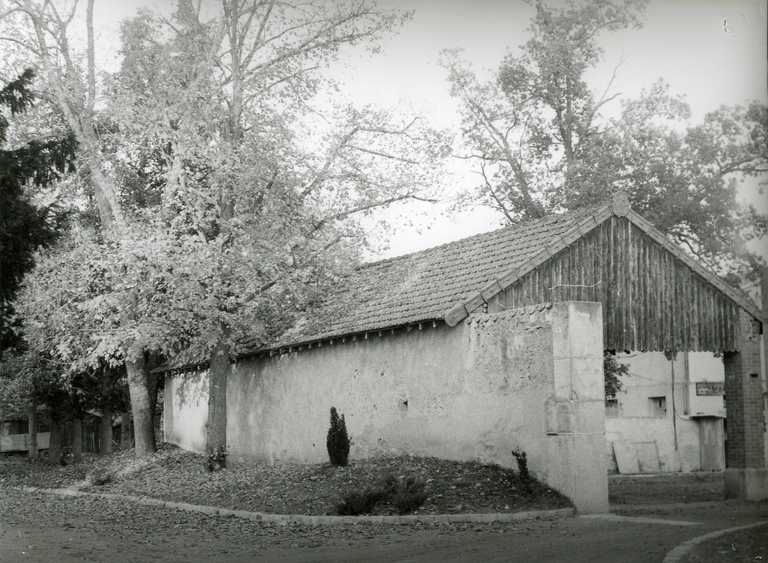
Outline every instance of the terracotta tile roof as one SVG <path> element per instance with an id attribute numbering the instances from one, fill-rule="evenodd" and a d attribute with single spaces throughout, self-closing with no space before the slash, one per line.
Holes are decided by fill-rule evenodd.
<path id="1" fill-rule="evenodd" d="M 453 326 L 482 304 L 483 300 L 504 289 L 611 216 L 623 216 L 759 321 L 763 319 L 762 312 L 751 302 L 689 256 L 630 208 L 626 195 L 619 191 L 607 204 L 552 216 L 478 235 L 415 253 L 364 265 L 355 270 L 326 301 L 325 305 L 309 313 L 276 341 L 268 344 L 255 341 L 242 343 L 236 356 L 245 357 L 256 353 L 366 332 L 372 332 L 427 321 L 445 321 L 449 326 Z M 156 371 L 172 369 L 166 366 Z"/>
<path id="2" fill-rule="evenodd" d="M 340 289 L 339 295 L 329 299 L 327 305 L 312 313 L 311 317 L 300 322 L 280 338 L 279 346 L 288 346 L 363 332 L 380 330 L 424 321 L 443 320 L 449 310 L 462 302 L 467 302 L 491 281 L 502 277 L 532 259 L 555 240 L 572 231 L 596 212 L 596 208 L 588 208 L 560 215 L 555 215 L 471 237 L 415 253 L 364 265 L 353 272 Z"/>

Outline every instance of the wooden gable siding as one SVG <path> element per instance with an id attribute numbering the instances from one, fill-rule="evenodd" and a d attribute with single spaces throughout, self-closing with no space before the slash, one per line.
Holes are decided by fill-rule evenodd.
<path id="1" fill-rule="evenodd" d="M 599 302 L 603 305 L 605 349 L 613 350 L 664 351 L 735 351 L 738 340 L 738 305 L 625 218 L 613 216 L 498 294 L 489 301 L 487 309 L 491 312 L 543 303 L 570 300 Z"/>

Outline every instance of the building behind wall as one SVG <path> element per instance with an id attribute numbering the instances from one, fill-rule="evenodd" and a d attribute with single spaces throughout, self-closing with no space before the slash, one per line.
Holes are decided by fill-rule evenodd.
<path id="1" fill-rule="evenodd" d="M 624 473 L 688 472 L 693 471 L 719 471 L 725 469 L 725 431 L 724 370 L 722 358 L 711 353 L 703 352 L 679 353 L 673 361 L 661 353 L 632 353 L 619 355 L 619 361 L 629 366 L 629 375 L 623 378 L 624 388 L 617 396 L 606 400 L 606 445 L 610 471 Z"/>

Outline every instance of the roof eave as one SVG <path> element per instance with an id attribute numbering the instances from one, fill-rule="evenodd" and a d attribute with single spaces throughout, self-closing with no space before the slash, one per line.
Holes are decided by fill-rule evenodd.
<path id="1" fill-rule="evenodd" d="M 466 301 L 456 304 L 445 313 L 444 318 L 447 325 L 451 327 L 456 325 L 498 293 L 505 290 L 521 278 L 544 263 L 557 253 L 594 229 L 613 216 L 625 218 L 681 261 L 758 321 L 764 322 L 761 310 L 753 303 L 746 299 L 714 273 L 709 271 L 675 245 L 648 221 L 631 209 L 625 192 L 618 192 L 611 202 L 599 208 L 589 217 L 538 252 L 533 258 L 526 261 L 521 268 L 509 272 L 503 276 L 490 282 Z"/>

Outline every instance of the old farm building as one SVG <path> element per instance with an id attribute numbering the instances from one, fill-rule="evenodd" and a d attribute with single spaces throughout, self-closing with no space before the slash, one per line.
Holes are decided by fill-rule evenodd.
<path id="1" fill-rule="evenodd" d="M 726 481 L 729 494 L 753 498 L 765 494 L 763 379 L 760 374 L 761 313 L 754 304 L 693 261 L 629 208 L 625 195 L 610 203 L 483 234 L 421 252 L 359 267 L 327 305 L 298 324 L 275 344 L 239 356 L 227 378 L 227 446 L 232 457 L 273 463 L 283 461 L 326 462 L 325 439 L 331 405 L 344 414 L 353 443 L 352 458 L 391 452 L 409 452 L 452 459 L 477 459 L 514 466 L 511 450 L 518 447 L 528 453 L 529 466 L 536 475 L 569 496 L 581 512 L 607 511 L 607 474 L 605 400 L 602 367 L 603 351 L 706 351 L 723 353 L 728 411 L 728 466 Z M 168 373 L 165 402 L 165 440 L 199 452 L 205 448 L 208 384 L 206 370 Z"/>

